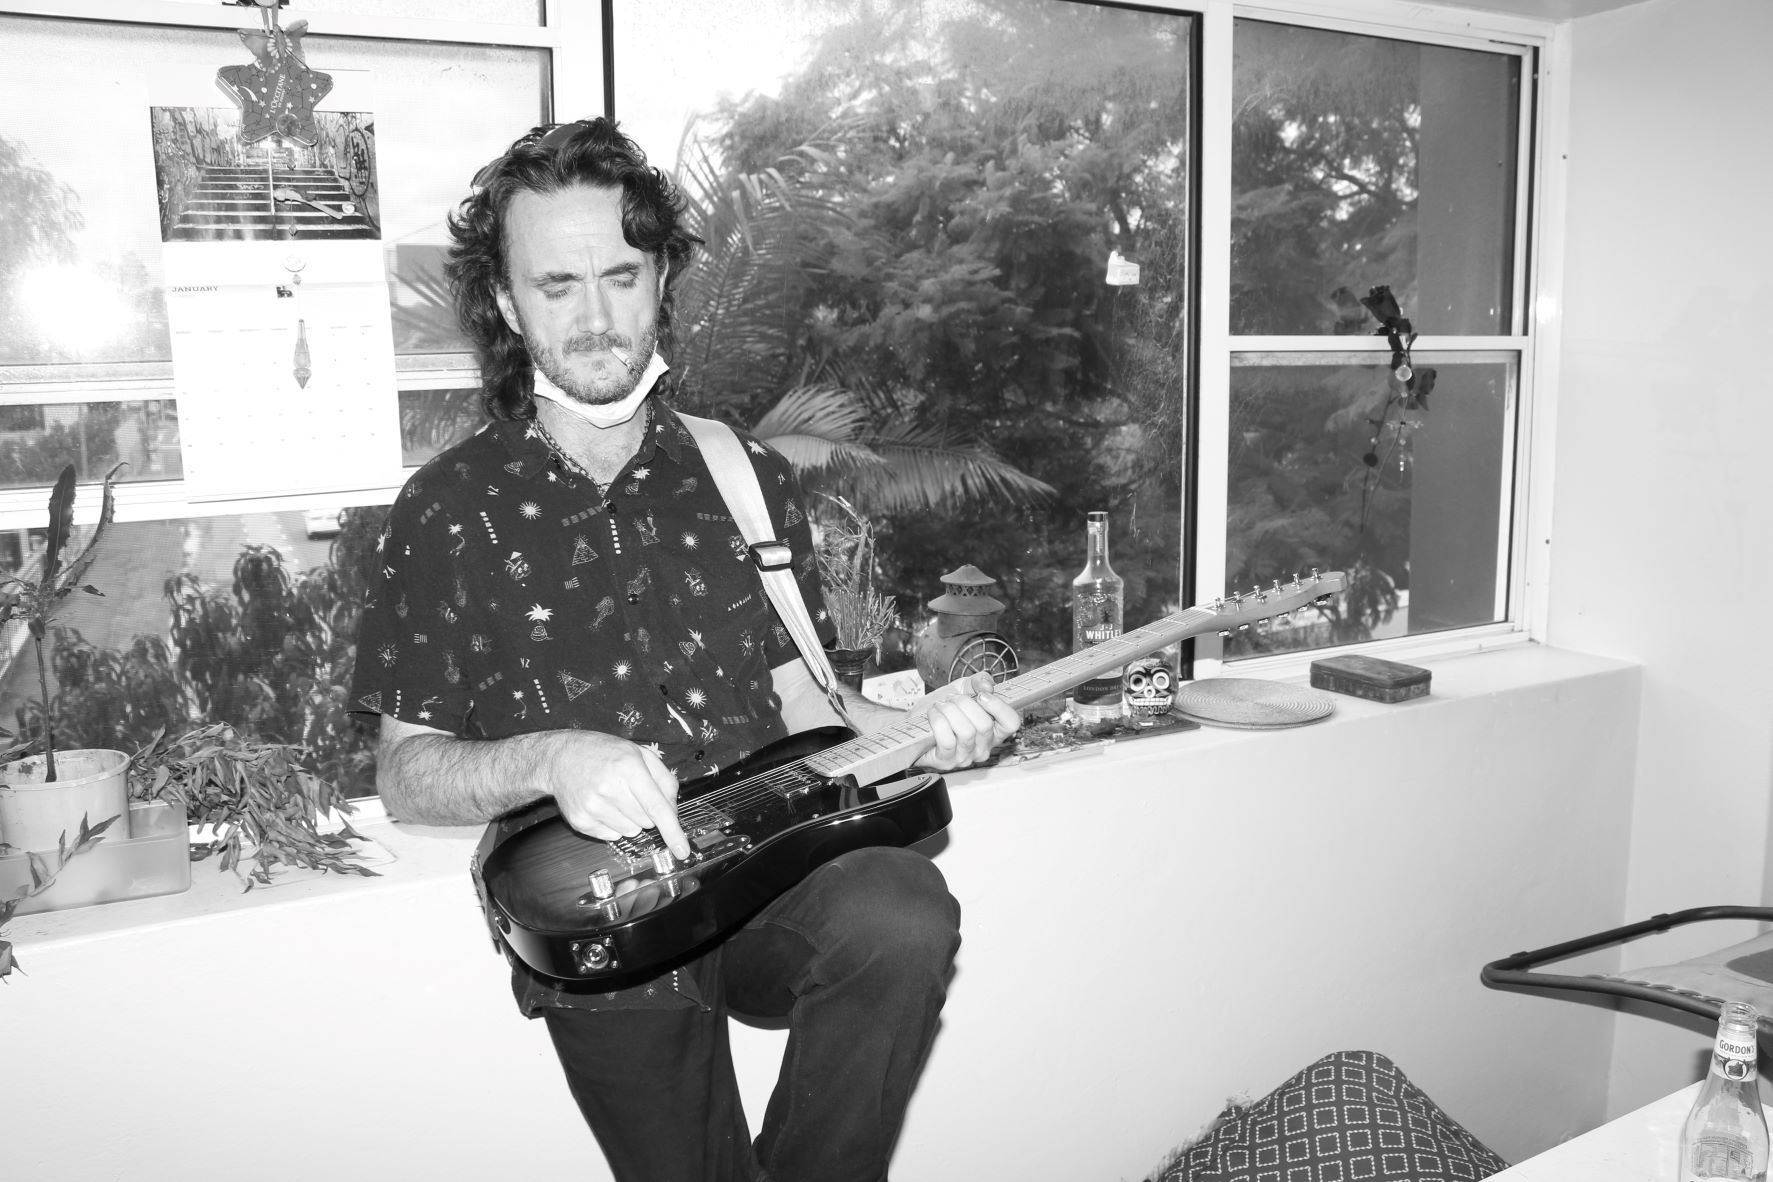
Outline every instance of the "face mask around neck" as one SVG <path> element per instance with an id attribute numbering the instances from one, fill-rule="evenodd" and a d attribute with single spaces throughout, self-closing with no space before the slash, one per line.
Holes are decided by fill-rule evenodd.
<path id="1" fill-rule="evenodd" d="M 633 417 L 658 380 L 670 368 L 655 350 L 631 393 L 617 402 L 606 404 L 587 404 L 575 398 L 558 387 L 538 369 L 534 374 L 534 395 L 547 399 L 564 410 L 600 428 L 613 427 L 626 422 Z"/>

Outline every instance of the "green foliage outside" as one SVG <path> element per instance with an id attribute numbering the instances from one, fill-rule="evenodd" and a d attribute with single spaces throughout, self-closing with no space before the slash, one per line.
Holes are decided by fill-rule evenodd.
<path id="1" fill-rule="evenodd" d="M 1469 301 L 1418 314 L 1424 129 L 1459 143 L 1512 144 L 1514 64 L 1504 55 L 1255 21 L 1238 21 L 1235 53 L 1230 318 L 1233 334 L 1318 335 L 1334 350 L 1337 337 L 1372 334 L 1380 326 L 1359 302 L 1376 286 L 1388 286 L 1419 333 L 1505 332 L 1501 301 Z M 1413 435 L 1436 420 L 1424 396 L 1387 421 L 1390 398 L 1402 388 L 1377 357 L 1359 364 L 1253 365 L 1232 372 L 1226 590 L 1243 589 L 1314 568 L 1344 570 L 1349 588 L 1316 629 L 1258 644 L 1262 648 L 1352 643 L 1391 621 L 1411 583 L 1411 521 L 1415 495 Z M 1502 145 L 1492 191 L 1461 193 L 1429 173 L 1430 199 L 1479 219 L 1492 201 L 1508 207 L 1513 160 Z M 1503 229 L 1476 270 L 1504 275 L 1509 242 Z M 1483 277 L 1473 275 L 1461 293 L 1481 288 Z"/>
<path id="2" fill-rule="evenodd" d="M 73 630 L 59 629 L 53 666 L 57 689 L 50 701 L 61 745 L 139 751 L 161 730 L 174 734 L 207 724 L 227 723 L 249 739 L 306 746 L 314 754 L 318 773 L 348 797 L 373 793 L 373 729 L 347 711 L 357 622 L 386 509 L 347 510 L 328 565 L 304 572 L 289 571 L 274 548 L 249 544 L 236 559 L 230 588 L 210 588 L 188 574 L 173 578 L 165 587 L 171 642 L 142 635 L 123 651 L 95 647 Z M 40 707 L 34 702 L 20 717 L 20 726 L 34 726 Z"/>
<path id="3" fill-rule="evenodd" d="M 79 407 L 80 419 L 75 425 L 57 421 L 41 431 L 23 432 L 24 438 L 0 438 L 0 486 L 8 487 L 51 484 L 61 469 L 71 463 L 80 471 L 107 470 L 119 461 L 116 433 L 126 404 L 115 402 L 98 402 Z"/>
<path id="4" fill-rule="evenodd" d="M 0 363 L 19 363 L 39 360 L 43 349 L 34 322 L 22 303 L 19 280 L 37 265 L 71 262 L 75 255 L 73 236 L 85 226 L 76 193 L 37 164 L 25 145 L 0 136 L 0 206 L 9 212 L 0 222 Z"/>
<path id="5" fill-rule="evenodd" d="M 1420 87 L 1415 45 L 1248 22 L 1239 29 L 1233 151 L 1232 332 L 1345 335 L 1370 333 L 1377 326 L 1358 301 L 1372 285 L 1389 283 L 1405 303 L 1413 303 L 1416 271 L 1415 173 Z M 1226 590 L 1243 590 L 1313 568 L 1344 570 L 1350 593 L 1333 607 L 1328 629 L 1288 638 L 1291 644 L 1358 642 L 1391 617 L 1408 582 L 1409 467 L 1387 464 L 1370 506 L 1361 505 L 1372 419 L 1386 402 L 1386 376 L 1379 366 L 1237 369 L 1232 376 Z M 1240 650 L 1277 646 L 1246 640 Z"/>
<path id="6" fill-rule="evenodd" d="M 750 95 L 712 110 L 685 144 L 680 169 L 709 249 L 680 287 L 673 355 L 684 405 L 756 426 L 794 461 L 811 489 L 841 494 L 878 525 L 883 587 L 916 617 L 947 571 L 971 561 L 1000 580 L 1007 633 L 1036 662 L 1069 648 L 1068 583 L 1082 563 L 1085 512 L 1106 508 L 1116 519 L 1115 563 L 1128 582 L 1128 620 L 1149 618 L 1177 599 L 1184 382 L 1189 25 L 1171 16 L 1068 5 L 985 0 L 928 11 L 861 5 L 828 33 L 778 98 Z M 1108 287 L 1103 280 L 1111 250 L 1144 268 L 1138 287 Z"/>
<path id="7" fill-rule="evenodd" d="M 75 361 L 120 361 L 167 357 L 169 339 L 163 293 L 150 280 L 142 261 L 131 253 L 116 259 L 86 260 L 86 281 L 120 297 L 123 314 L 88 341 L 51 340 L 31 303 L 30 281 L 36 272 L 82 263 L 76 237 L 86 228 L 78 192 L 39 165 L 25 143 L 0 135 L 0 208 L 6 211 L 0 222 L 0 364 L 45 364 Z"/>

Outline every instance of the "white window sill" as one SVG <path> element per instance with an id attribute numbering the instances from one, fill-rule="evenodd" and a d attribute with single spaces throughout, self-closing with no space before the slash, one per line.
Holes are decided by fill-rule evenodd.
<path id="1" fill-rule="evenodd" d="M 388 821 L 375 802 L 361 811 L 352 824 L 373 843 L 369 850 L 378 878 L 284 870 L 272 886 L 241 890 L 241 881 L 209 860 L 192 864 L 192 888 L 182 893 L 18 917 L 4 934 L 19 945 L 28 964 L 32 946 L 80 943 L 122 933 L 138 934 L 159 926 L 197 923 L 263 908 L 312 905 L 366 892 L 412 892 L 437 886 L 460 892 L 462 907 L 475 906 L 466 868 L 482 827 L 429 827 Z M 1453 707 L 1464 701 L 1543 687 L 1632 668 L 1627 662 L 1530 644 L 1512 644 L 1490 651 L 1418 660 L 1434 675 L 1429 696 L 1403 703 L 1383 704 L 1337 695 L 1335 713 L 1323 721 L 1284 732 L 1290 741 L 1310 744 L 1312 732 L 1344 737 L 1347 729 Z M 955 773 L 948 776 L 958 814 L 998 794 L 1015 792 L 1055 777 L 1087 776 L 1095 791 L 1154 763 L 1181 777 L 1191 760 L 1226 747 L 1274 742 L 1280 732 L 1201 727 L 1178 733 L 1091 745 L 1011 765 Z M 1308 752 L 1300 756 L 1300 775 L 1313 763 Z M 1304 671 L 1295 677 L 1274 679 L 1305 683 Z"/>

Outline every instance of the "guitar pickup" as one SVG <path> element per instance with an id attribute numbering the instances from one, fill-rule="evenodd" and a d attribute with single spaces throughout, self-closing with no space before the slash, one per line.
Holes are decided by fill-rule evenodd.
<path id="1" fill-rule="evenodd" d="M 854 774 L 837 777 L 825 777 L 798 770 L 791 778 L 784 782 L 779 780 L 771 786 L 779 796 L 786 800 L 792 800 L 808 794 L 817 788 L 835 788 L 841 791 L 854 793 L 859 786 Z"/>
<path id="2" fill-rule="evenodd" d="M 695 830 L 687 835 L 694 856 L 707 856 L 709 852 L 723 847 L 727 843 L 736 839 L 732 838 L 722 829 Z"/>
<path id="3" fill-rule="evenodd" d="M 696 846 L 697 868 L 704 867 L 713 862 L 748 850 L 753 844 L 751 838 L 743 835 L 731 836 L 723 834 L 708 834 L 704 845 L 702 838 L 692 838 L 692 845 Z"/>
<path id="4" fill-rule="evenodd" d="M 715 833 L 731 828 L 734 823 L 732 817 L 717 809 L 706 807 L 698 802 L 679 814 L 679 821 L 687 836 L 694 842 L 696 838 L 704 834 Z"/>

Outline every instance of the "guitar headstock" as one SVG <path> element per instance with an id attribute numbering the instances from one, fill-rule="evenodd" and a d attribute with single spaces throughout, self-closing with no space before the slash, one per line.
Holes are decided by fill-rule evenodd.
<path id="1" fill-rule="evenodd" d="M 1342 572 L 1319 573 L 1314 569 L 1309 576 L 1296 576 L 1290 581 L 1274 581 L 1269 588 L 1258 587 L 1201 605 L 1201 610 L 1213 612 L 1212 626 L 1224 635 L 1246 630 L 1259 621 L 1281 616 L 1342 591 L 1347 583 Z"/>

